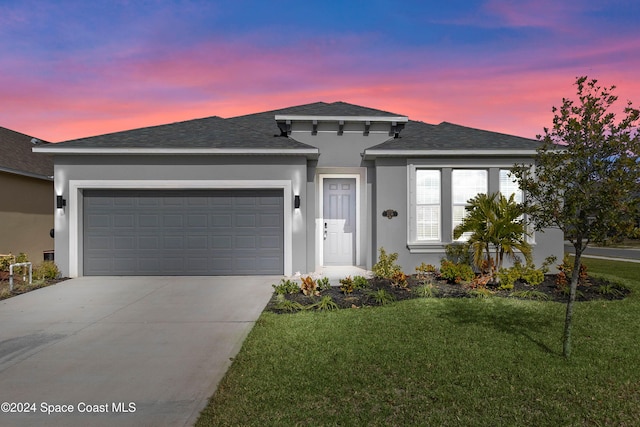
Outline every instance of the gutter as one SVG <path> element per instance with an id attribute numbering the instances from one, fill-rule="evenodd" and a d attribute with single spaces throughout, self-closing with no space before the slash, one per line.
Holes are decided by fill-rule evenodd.
<path id="1" fill-rule="evenodd" d="M 30 172 L 13 169 L 0 166 L 0 172 L 4 172 L 12 174 L 24 176 L 48 181 L 53 181 L 53 176 L 50 176 L 33 173 Z"/>
<path id="2" fill-rule="evenodd" d="M 44 153 L 62 155 L 104 155 L 108 154 L 113 155 L 264 155 L 305 156 L 311 159 L 317 159 L 319 156 L 319 149 L 315 148 L 284 149 L 264 148 L 191 148 L 187 149 L 183 148 L 97 148 L 75 147 L 57 147 L 43 146 L 32 148 L 33 152 L 38 153 Z"/>
<path id="3" fill-rule="evenodd" d="M 530 150 L 526 149 L 520 150 L 414 150 L 392 149 L 379 149 L 377 150 L 365 150 L 362 156 L 364 160 L 373 160 L 379 157 L 449 157 L 453 156 L 458 157 L 464 156 L 483 157 L 502 157 L 525 156 L 534 156 L 537 154 L 536 150 Z"/>

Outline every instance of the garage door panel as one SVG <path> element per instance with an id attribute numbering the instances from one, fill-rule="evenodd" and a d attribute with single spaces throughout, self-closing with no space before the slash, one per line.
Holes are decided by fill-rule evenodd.
<path id="1" fill-rule="evenodd" d="M 255 274 L 282 274 L 284 262 L 283 249 L 283 190 L 84 190 L 84 275 L 222 275 Z"/>

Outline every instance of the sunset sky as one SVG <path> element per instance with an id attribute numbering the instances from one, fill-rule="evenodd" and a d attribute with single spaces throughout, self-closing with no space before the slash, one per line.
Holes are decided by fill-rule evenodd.
<path id="1" fill-rule="evenodd" d="M 314 1 L 308 0 L 234 1 L 62 1 L 0 0 L 0 126 L 53 142 L 215 115 L 227 117 L 319 101 L 342 101 L 385 110 L 434 124 L 444 121 L 532 138 L 552 122 L 551 107 L 574 95 L 576 76 L 588 75 L 606 86 L 616 85 L 621 107 L 628 99 L 640 105 L 640 3 L 636 0 L 584 0 Z"/>

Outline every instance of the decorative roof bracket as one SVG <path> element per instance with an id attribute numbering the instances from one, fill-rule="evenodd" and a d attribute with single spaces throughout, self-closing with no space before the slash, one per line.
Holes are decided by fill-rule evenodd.
<path id="1" fill-rule="evenodd" d="M 312 131 L 312 135 L 317 135 L 318 130 L 318 122 L 317 120 L 313 120 L 312 123 L 313 128 Z"/>
<path id="2" fill-rule="evenodd" d="M 337 134 L 338 135 L 343 135 L 344 127 L 344 120 L 339 120 L 339 128 Z"/>
<path id="3" fill-rule="evenodd" d="M 363 134 L 364 136 L 368 136 L 369 135 L 370 127 L 371 122 L 369 121 L 365 121 L 365 129 Z"/>

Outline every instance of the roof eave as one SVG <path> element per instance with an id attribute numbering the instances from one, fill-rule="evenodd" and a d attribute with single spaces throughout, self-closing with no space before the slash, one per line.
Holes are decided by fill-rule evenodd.
<path id="1" fill-rule="evenodd" d="M 464 156 L 485 157 L 514 157 L 519 156 L 532 157 L 537 154 L 536 150 L 527 149 L 493 150 L 403 150 L 395 149 L 391 150 L 379 149 L 377 150 L 364 150 L 363 157 L 364 160 L 373 160 L 379 157 L 460 157 Z"/>
<path id="2" fill-rule="evenodd" d="M 315 148 L 294 148 L 290 149 L 282 148 L 107 148 L 103 147 L 99 148 L 93 147 L 49 147 L 34 147 L 32 152 L 42 153 L 70 155 L 262 155 L 283 155 L 288 156 L 292 155 L 303 156 L 310 158 L 317 158 L 319 155 L 319 149 Z"/>
<path id="3" fill-rule="evenodd" d="M 0 172 L 4 172 L 12 174 L 24 176 L 32 178 L 40 179 L 42 180 L 53 181 L 53 176 L 44 175 L 30 172 L 13 169 L 0 166 Z"/>

